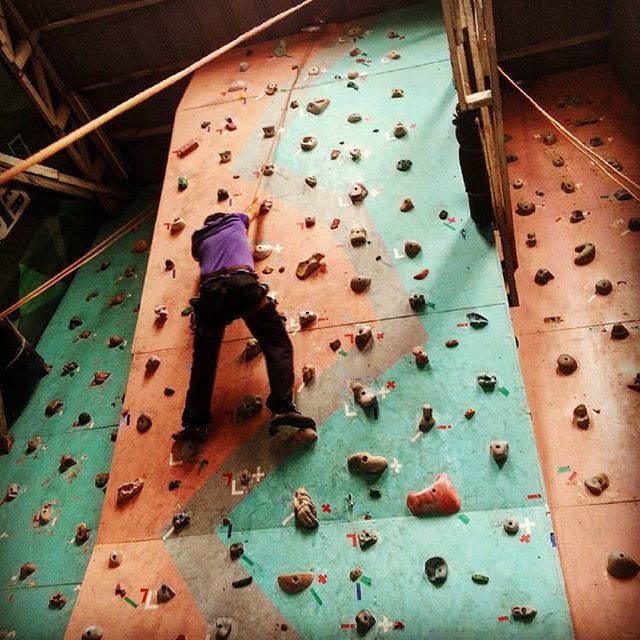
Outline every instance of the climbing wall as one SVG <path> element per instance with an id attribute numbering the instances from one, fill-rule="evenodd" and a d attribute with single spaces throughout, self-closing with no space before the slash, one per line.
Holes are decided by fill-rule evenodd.
<path id="1" fill-rule="evenodd" d="M 38 384 L 30 401 L 10 430 L 16 440 L 9 455 L 0 458 L 0 482 L 4 499 L 0 504 L 0 638 L 61 638 L 71 614 L 96 538 L 105 491 L 96 486 L 96 474 L 108 473 L 114 445 L 111 433 L 118 425 L 131 357 L 131 342 L 149 253 L 131 253 L 137 239 L 150 240 L 152 225 L 148 219 L 135 232 L 127 235 L 77 272 L 47 329 L 37 345 L 37 350 L 52 367 L 50 374 Z M 105 225 L 98 235 L 98 243 L 136 214 L 150 200 L 147 196 L 136 201 L 123 215 Z M 75 543 L 76 526 L 83 522 L 90 529 L 88 541 Z M 64 608 L 49 608 L 49 600 L 57 590 L 67 598 Z M 63 406 L 48 418 L 44 409 L 54 400 L 62 400 Z M 110 376 L 100 385 L 92 385 L 96 371 L 110 372 Z M 46 524 L 38 518 L 45 503 L 51 504 L 50 519 Z M 27 563 L 35 563 L 36 571 L 21 579 L 20 568 Z M 3 492 L 12 484 L 17 485 L 17 496 L 8 502 Z M 63 454 L 72 457 L 76 463 L 67 469 L 59 468 Z M 62 376 L 63 366 L 73 361 L 79 366 L 71 373 Z M 119 346 L 108 347 L 109 337 L 118 335 L 124 340 Z M 112 297 L 123 293 L 123 303 L 109 307 Z M 75 315 L 83 324 L 71 329 L 68 324 Z M 81 412 L 91 416 L 85 425 L 78 422 Z M 30 451 L 27 443 L 37 435 L 39 439 Z M 99 269 L 102 261 L 109 261 L 109 268 Z M 124 275 L 126 268 L 133 268 L 135 272 Z"/>
<path id="2" fill-rule="evenodd" d="M 586 639 L 608 637 L 640 638 L 640 623 L 634 609 L 640 598 L 640 585 L 637 580 L 617 580 L 606 572 L 608 554 L 615 549 L 640 557 L 638 443 L 640 393 L 629 388 L 640 368 L 640 340 L 640 233 L 629 229 L 629 220 L 640 216 L 638 201 L 617 199 L 614 194 L 621 189 L 560 136 L 550 145 L 542 139 L 552 131 L 544 118 L 513 93 L 505 96 L 505 130 L 513 136 L 506 146 L 514 161 L 508 165 L 512 183 L 521 177 L 524 186 L 512 191 L 512 201 L 528 200 L 537 208 L 531 216 L 514 216 L 521 269 L 517 273 L 521 307 L 512 310 L 530 405 L 577 638 Z M 610 162 L 618 162 L 625 174 L 637 180 L 640 175 L 640 120 L 638 111 L 606 65 L 601 65 L 550 76 L 527 88 L 535 99 L 573 134 Z M 562 353 L 569 353 L 579 362 L 576 373 L 565 377 L 556 372 L 556 358 Z M 574 265 L 575 247 L 587 241 L 596 246 L 595 259 L 587 265 Z M 583 483 L 601 472 L 607 475 L 610 486 L 599 495 L 593 495 Z M 592 422 L 587 430 L 577 428 L 572 419 L 575 406 L 584 402 Z M 535 284 L 534 275 L 539 268 L 549 269 L 556 277 L 545 285 Z M 625 340 L 612 340 L 612 326 L 621 322 L 630 334 Z M 596 294 L 595 283 L 607 278 L 613 286 L 609 295 Z M 526 246 L 527 233 L 536 233 L 537 246 Z M 571 223 L 571 213 L 582 210 L 585 220 Z M 576 185 L 573 194 L 562 191 L 562 181 Z M 562 157 L 565 165 L 554 166 L 552 159 Z"/>
<path id="3" fill-rule="evenodd" d="M 355 615 L 367 608 L 378 621 L 367 637 L 402 634 L 406 638 L 571 638 L 572 632 L 492 231 L 480 232 L 469 219 L 451 118 L 456 102 L 439 2 L 432 2 L 357 23 L 335 26 L 236 51 L 194 75 L 176 115 L 172 147 L 176 151 L 193 139 L 199 146 L 186 155 L 170 155 L 133 348 L 134 358 L 98 539 L 66 637 L 77 639 L 87 625 L 100 624 L 109 638 L 152 637 L 212 638 L 220 616 L 233 619 L 231 638 L 355 638 Z M 215 429 L 209 442 L 197 448 L 172 442 L 169 435 L 179 427 L 190 367 L 189 297 L 197 290 L 198 269 L 190 256 L 190 235 L 212 211 L 255 211 L 266 198 L 274 201 L 270 212 L 257 218 L 250 231 L 252 243 L 271 245 L 272 253 L 256 267 L 286 317 L 295 348 L 297 405 L 318 420 L 320 440 L 311 447 L 298 446 L 289 434 L 267 435 L 267 409 L 248 421 L 236 422 L 235 411 L 247 394 L 268 395 L 263 356 L 246 362 L 242 356 L 249 333 L 240 321 L 227 328 L 213 403 Z M 426 488 L 444 471 L 460 494 L 462 509 L 454 515 L 416 518 L 405 507 L 406 492 Z M 346 458 L 359 450 L 385 456 L 390 466 L 375 485 L 382 496 L 371 497 L 370 484 L 348 473 Z M 317 506 L 319 528 L 307 533 L 297 528 L 292 513 L 293 492 L 305 486 Z M 358 382 L 374 390 L 380 403 L 377 421 L 354 403 L 350 383 Z M 313 571 L 313 585 L 298 595 L 288 595 L 278 588 L 277 575 Z M 427 580 L 424 561 L 435 555 L 446 559 L 450 576 L 439 589 Z M 296 265 L 317 251 L 325 255 L 324 266 L 303 282 L 295 278 Z M 117 486 L 143 478 L 143 490 L 125 504 L 116 505 Z M 510 459 L 499 469 L 488 451 L 492 440 L 509 440 Z M 436 425 L 428 434 L 416 429 L 424 403 L 432 404 Z M 364 351 L 357 349 L 353 338 L 363 323 L 372 326 L 373 339 Z M 528 623 L 512 618 L 511 606 L 535 606 L 538 615 Z M 370 290 L 356 295 L 348 284 L 357 274 L 371 278 Z M 365 184 L 369 197 L 356 206 L 348 195 L 355 182 Z M 363 551 L 356 537 L 362 529 L 377 533 L 378 543 Z M 355 225 L 367 229 L 367 243 L 353 248 L 349 234 Z M 185 508 L 192 514 L 189 526 L 175 530 L 171 516 Z M 418 369 L 412 351 L 418 345 L 427 349 L 431 365 Z M 332 102 L 320 116 L 306 112 L 308 102 L 326 98 Z M 495 390 L 486 392 L 476 382 L 482 372 L 497 376 Z M 317 313 L 317 322 L 302 330 L 297 315 L 305 309 Z M 502 522 L 511 516 L 521 521 L 518 535 L 507 535 Z M 150 415 L 153 427 L 141 434 L 135 427 L 141 412 Z M 302 384 L 302 364 L 316 365 L 316 380 Z M 163 582 L 177 594 L 167 602 L 158 602 L 157 591 Z M 406 240 L 419 241 L 422 251 L 412 259 L 404 253 Z M 426 296 L 425 308 L 414 312 L 408 298 L 415 293 Z M 145 374 L 145 363 L 152 354 L 162 360 L 155 374 Z M 241 559 L 231 560 L 228 549 L 234 542 L 245 545 Z M 118 568 L 109 568 L 109 555 L 117 549 L 124 559 Z M 471 328 L 469 313 L 482 314 L 486 327 Z M 157 324 L 155 306 L 166 305 L 168 320 Z M 305 135 L 318 139 L 313 151 L 300 149 Z M 170 230 L 175 218 L 185 218 L 185 230 Z M 393 136 L 398 121 L 406 125 L 407 136 Z M 265 139 L 262 127 L 275 126 L 276 137 Z M 413 161 L 408 172 L 396 169 L 402 159 Z M 353 582 L 348 573 L 360 565 L 362 576 Z M 231 197 L 218 203 L 217 190 L 226 189 Z M 473 573 L 487 576 L 487 584 L 472 582 Z M 399 211 L 406 197 L 415 205 L 410 211 Z M 354 146 L 361 150 L 359 161 L 349 157 Z M 178 189 L 179 177 L 188 179 L 187 189 Z M 220 162 L 223 152 L 231 151 L 231 162 Z M 264 175 L 263 166 L 273 164 L 273 175 Z M 315 216 L 315 226 L 305 226 L 306 216 Z M 126 597 L 114 592 L 117 583 L 126 590 Z M 228 91 L 242 81 L 246 90 Z"/>

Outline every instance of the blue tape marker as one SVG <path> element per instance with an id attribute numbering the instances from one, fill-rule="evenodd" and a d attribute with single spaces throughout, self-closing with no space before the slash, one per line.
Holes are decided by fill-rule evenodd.
<path id="1" fill-rule="evenodd" d="M 232 524 L 231 522 L 228 526 L 227 533 L 227 538 L 230 538 L 232 534 Z"/>
<path id="2" fill-rule="evenodd" d="M 127 413 L 125 421 L 127 426 L 131 425 L 130 424 L 130 415 L 131 414 Z"/>
<path id="3" fill-rule="evenodd" d="M 362 598 L 361 591 L 361 586 L 359 582 L 357 583 L 356 584 L 356 591 L 357 599 L 359 602 Z"/>
<path id="4" fill-rule="evenodd" d="M 550 532 L 550 539 L 551 545 L 554 549 L 556 546 L 556 539 L 555 534 L 554 532 Z"/>

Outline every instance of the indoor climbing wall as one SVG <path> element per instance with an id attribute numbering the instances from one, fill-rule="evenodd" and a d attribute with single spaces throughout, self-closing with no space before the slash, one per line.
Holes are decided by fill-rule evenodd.
<path id="1" fill-rule="evenodd" d="M 640 367 L 640 261 L 640 206 L 571 145 L 519 96 L 509 92 L 505 98 L 505 129 L 513 138 L 505 145 L 512 161 L 509 167 L 514 207 L 520 200 L 535 204 L 535 211 L 526 216 L 514 215 L 520 265 L 517 275 L 521 306 L 513 311 L 523 370 L 577 638 L 640 637 L 640 627 L 635 608 L 640 596 L 638 580 L 620 580 L 606 573 L 607 558 L 616 549 L 640 558 L 638 443 L 640 396 L 636 376 Z M 605 64 L 551 76 L 527 88 L 533 98 L 577 138 L 633 179 L 640 176 L 640 120 L 638 111 Z M 575 264 L 575 247 L 584 243 L 595 245 L 595 257 L 587 264 Z M 577 361 L 578 369 L 568 376 L 557 372 L 557 358 L 565 352 Z M 539 269 L 547 269 L 555 277 L 546 283 L 533 280 Z M 582 403 L 589 419 L 579 425 L 573 411 Z M 535 234 L 536 246 L 526 240 L 529 233 Z"/>
<path id="2" fill-rule="evenodd" d="M 157 634 L 170 638 L 356 638 L 356 615 L 376 621 L 367 637 L 401 634 L 406 638 L 571 638 L 572 632 L 493 235 L 470 222 L 451 121 L 456 101 L 438 1 L 351 24 L 334 26 L 235 51 L 194 75 L 178 111 L 133 349 L 134 359 L 96 546 L 66 636 L 76 639 L 88 625 L 100 625 L 109 639 Z M 215 210 L 258 212 L 249 234 L 261 258 L 255 265 L 286 318 L 295 348 L 297 404 L 319 422 L 319 441 L 302 447 L 286 431 L 268 436 L 268 410 L 242 421 L 237 411 L 248 394 L 268 395 L 263 356 L 246 358 L 247 329 L 241 321 L 227 328 L 213 403 L 215 430 L 208 443 L 198 446 L 174 443 L 169 435 L 179 428 L 191 361 L 190 298 L 197 290 L 198 270 L 190 255 L 190 235 Z M 428 488 L 442 472 L 448 477 L 462 504 L 449 515 L 415 517 L 404 504 L 407 493 Z M 349 472 L 346 459 L 359 451 L 386 458 L 388 468 L 374 481 Z M 294 492 L 304 486 L 316 508 L 319 526 L 311 531 L 298 528 L 292 507 Z M 354 402 L 353 385 L 362 385 L 377 397 L 378 419 Z M 304 590 L 294 596 L 279 587 L 278 576 L 303 573 Z M 305 279 L 295 276 L 299 264 L 315 254 L 323 254 L 321 267 Z M 426 560 L 443 557 L 448 567 L 447 581 L 425 574 Z M 491 442 L 509 442 L 508 460 L 499 466 L 489 450 Z M 511 607 L 536 608 L 537 616 L 523 622 Z M 418 430 L 424 404 L 431 404 L 433 421 Z M 357 277 L 371 280 L 360 294 L 350 284 Z M 415 347 L 427 351 L 429 363 L 418 367 Z M 186 509 L 191 521 L 174 527 L 174 516 Z M 303 382 L 303 365 L 315 366 L 315 379 Z M 366 188 L 366 198 L 349 197 L 358 183 Z M 118 489 L 138 491 L 127 500 L 118 502 Z M 372 331 L 366 346 L 358 336 L 365 325 Z M 302 328 L 308 310 L 316 320 Z M 440 497 L 446 477 L 434 488 Z"/>
<path id="3" fill-rule="evenodd" d="M 11 428 L 15 441 L 9 455 L 0 458 L 3 498 L 0 504 L 0 636 L 8 638 L 61 638 L 71 614 L 96 538 L 115 439 L 114 430 L 119 422 L 131 357 L 131 345 L 149 251 L 133 252 L 136 241 L 151 242 L 152 222 L 148 219 L 133 232 L 127 234 L 94 260 L 79 269 L 50 323 L 37 345 L 37 351 L 52 368 L 48 376 L 39 382 L 28 404 Z M 96 244 L 104 240 L 149 204 L 149 195 L 134 202 L 124 214 L 106 224 L 98 235 Z M 59 592 L 67 603 L 53 597 Z"/>

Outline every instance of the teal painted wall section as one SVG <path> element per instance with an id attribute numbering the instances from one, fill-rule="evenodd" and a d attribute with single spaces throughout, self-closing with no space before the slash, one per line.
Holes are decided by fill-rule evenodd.
<path id="1" fill-rule="evenodd" d="M 12 482 L 19 484 L 19 496 L 14 500 L 0 505 L 0 634 L 14 632 L 14 638 L 61 639 L 73 608 L 78 586 L 82 581 L 94 544 L 104 496 L 103 490 L 95 487 L 95 474 L 109 472 L 113 449 L 111 432 L 118 424 L 131 361 L 130 344 L 135 327 L 148 253 L 132 253 L 133 243 L 140 238 L 151 239 L 153 220 L 148 218 L 137 230 L 126 235 L 96 259 L 78 271 L 36 348 L 53 369 L 50 374 L 39 383 L 28 405 L 12 427 L 15 443 L 10 455 L 0 458 L 0 486 L 3 492 Z M 133 202 L 120 217 L 104 225 L 97 238 L 97 243 L 124 224 L 150 202 L 152 194 L 144 194 Z M 61 590 L 70 601 L 61 611 L 48 609 L 48 601 L 55 590 Z M 74 542 L 76 525 L 82 521 L 92 530 L 90 539 L 82 546 Z M 45 501 L 53 505 L 53 520 L 42 526 L 36 516 Z M 64 401 L 63 411 L 51 417 L 45 417 L 45 406 L 54 398 Z M 35 561 L 38 570 L 24 581 L 18 580 L 20 565 Z M 73 456 L 78 463 L 63 473 L 58 469 L 62 454 Z M 26 442 L 37 434 L 42 438 L 42 444 L 34 453 L 26 454 Z M 101 386 L 91 386 L 95 371 L 107 371 L 112 374 Z M 73 360 L 80 366 L 73 375 L 61 376 L 63 364 Z M 80 412 L 88 412 L 93 420 L 86 426 L 74 426 Z M 120 335 L 126 340 L 120 347 L 110 348 L 106 344 L 111 335 Z M 121 293 L 126 297 L 121 305 L 109 307 L 111 297 Z M 84 324 L 69 330 L 69 318 L 79 316 Z M 124 273 L 129 266 L 135 269 L 135 276 L 125 278 Z M 102 272 L 99 268 L 103 260 L 110 260 L 110 266 Z M 91 331 L 88 339 L 78 338 L 81 331 Z"/>

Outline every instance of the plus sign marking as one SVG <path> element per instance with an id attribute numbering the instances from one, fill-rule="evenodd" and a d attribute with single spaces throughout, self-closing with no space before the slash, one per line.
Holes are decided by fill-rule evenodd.
<path id="1" fill-rule="evenodd" d="M 400 473 L 401 467 L 402 469 L 402 465 L 394 456 L 392 463 L 388 466 L 396 473 Z"/>

